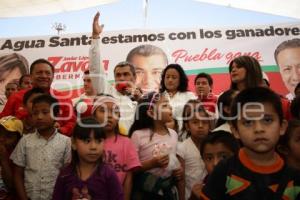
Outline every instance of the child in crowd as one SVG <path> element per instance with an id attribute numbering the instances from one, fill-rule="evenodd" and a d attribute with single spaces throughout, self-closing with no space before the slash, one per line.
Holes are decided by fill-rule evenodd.
<path id="1" fill-rule="evenodd" d="M 184 191 L 183 172 L 179 162 L 176 157 L 176 153 L 178 137 L 175 131 L 166 127 L 166 123 L 172 121 L 172 109 L 166 96 L 159 93 L 150 93 L 143 97 L 139 104 L 138 104 L 135 116 L 135 121 L 130 129 L 129 134 L 138 152 L 142 167 L 140 173 L 136 175 L 134 183 L 134 199 L 144 199 L 142 200 L 153 199 L 159 200 L 162 199 L 173 199 L 177 197 L 177 193 L 173 188 L 177 185 L 180 199 L 184 199 Z"/>
<path id="2" fill-rule="evenodd" d="M 212 93 L 213 81 L 212 77 L 209 74 L 205 73 L 199 73 L 196 77 L 194 83 L 195 87 L 195 91 L 197 95 L 199 100 L 203 103 L 204 108 L 208 111 L 212 113 L 215 113 L 216 110 L 217 96 L 216 96 Z"/>
<path id="3" fill-rule="evenodd" d="M 290 121 L 289 122 L 288 127 L 285 134 L 280 138 L 278 146 L 278 151 L 282 154 L 285 159 L 286 163 L 291 167 L 300 171 L 300 120 L 292 120 Z"/>
<path id="4" fill-rule="evenodd" d="M 206 135 L 208 134 L 211 127 L 210 125 L 211 118 L 207 112 L 204 108 L 199 100 L 189 100 L 184 108 L 183 115 L 183 132 L 187 132 L 187 136 L 188 138 L 181 143 L 179 143 L 178 147 L 177 154 L 181 163 L 184 167 L 185 175 L 185 199 L 190 198 L 192 186 L 197 182 L 202 181 L 206 175 L 206 171 L 202 159 L 201 160 L 199 149 L 202 142 Z"/>
<path id="5" fill-rule="evenodd" d="M 200 147 L 200 153 L 205 165 L 208 175 L 201 184 L 201 182 L 194 185 L 192 190 L 192 194 L 190 200 L 196 199 L 200 199 L 200 197 L 201 189 L 206 182 L 208 177 L 212 172 L 215 167 L 220 161 L 228 158 L 238 153 L 239 147 L 238 141 L 235 139 L 233 135 L 228 132 L 221 130 L 219 131 L 215 131 L 211 133 L 208 134 L 203 140 Z"/>
<path id="6" fill-rule="evenodd" d="M 47 200 L 51 199 L 55 182 L 60 169 L 67 163 L 69 163 L 71 158 L 71 143 L 70 138 L 61 134 L 54 128 L 55 118 L 59 112 L 59 108 L 58 101 L 49 95 L 44 94 L 35 98 L 32 103 L 32 119 L 36 129 L 35 133 L 26 135 L 21 139 L 10 157 L 15 165 L 14 174 L 16 190 L 20 200 L 35 199 Z"/>
<path id="7" fill-rule="evenodd" d="M 135 147 L 129 138 L 124 136 L 120 135 L 119 128 L 118 124 L 120 116 L 120 111 L 117 100 L 113 97 L 109 95 L 102 95 L 97 97 L 93 107 L 92 112 L 94 116 L 103 128 L 104 127 L 106 139 L 104 141 L 104 162 L 112 166 L 118 176 L 120 182 L 123 186 L 124 190 L 125 200 L 129 200 L 130 198 L 132 187 L 132 174 L 135 169 L 141 166 L 137 152 Z"/>
<path id="8" fill-rule="evenodd" d="M 34 98 L 43 94 L 45 94 L 45 92 L 43 89 L 39 88 L 34 88 L 30 90 L 29 90 L 24 94 L 23 101 L 23 108 L 27 111 L 29 115 L 22 119 L 23 125 L 23 134 L 33 133 L 35 132 L 35 128 L 32 119 L 32 102 Z"/>
<path id="9" fill-rule="evenodd" d="M 300 199 L 300 175 L 286 166 L 282 158 L 276 153 L 275 149 L 280 136 L 284 134 L 287 125 L 285 120 L 284 120 L 280 97 L 272 91 L 266 88 L 258 88 L 246 89 L 240 92 L 234 100 L 231 110 L 231 116 L 236 116 L 231 122 L 231 128 L 234 135 L 242 142 L 243 146 L 239 151 L 238 155 L 232 157 L 218 164 L 208 179 L 202 190 L 201 195 L 202 199 L 289 199 Z"/>
<path id="10" fill-rule="evenodd" d="M 208 175 L 211 174 L 215 166 L 222 160 L 230 157 L 238 153 L 239 148 L 239 144 L 237 139 L 231 134 L 228 132 L 220 130 L 221 131 L 216 131 L 212 132 L 205 137 L 202 142 L 200 146 L 200 153 L 205 165 L 205 167 L 208 173 Z M 206 184 L 205 180 L 203 183 Z"/>
<path id="11" fill-rule="evenodd" d="M 216 125 L 216 129 L 215 127 L 214 131 L 223 130 L 231 133 L 230 126 L 228 122 L 230 118 L 230 108 L 233 101 L 233 100 L 238 93 L 238 91 L 236 90 L 231 89 L 226 91 L 219 96 L 217 104 L 218 110 L 218 119 Z"/>
<path id="12" fill-rule="evenodd" d="M 10 155 L 14 149 L 22 135 L 23 127 L 22 121 L 21 121 L 16 118 L 12 116 L 8 116 L 0 119 L 0 199 L 3 200 L 9 199 L 13 199 L 14 189 L 13 179 L 12 164 L 9 158 Z"/>
<path id="13" fill-rule="evenodd" d="M 93 199 L 110 200 L 122 200 L 124 199 L 122 187 L 113 169 L 112 169 L 102 161 L 104 141 L 105 137 L 105 130 L 99 127 L 98 123 L 94 118 L 88 117 L 90 118 L 82 118 L 80 122 L 75 126 L 72 137 L 72 163 L 63 169 L 62 169 L 56 181 L 55 187 L 53 195 L 53 200 Z"/>

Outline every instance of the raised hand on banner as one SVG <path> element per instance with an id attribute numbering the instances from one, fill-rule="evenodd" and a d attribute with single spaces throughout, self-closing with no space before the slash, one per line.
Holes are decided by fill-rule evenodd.
<path id="1" fill-rule="evenodd" d="M 98 11 L 94 17 L 93 22 L 93 27 L 92 38 L 94 39 L 98 39 L 100 34 L 102 33 L 104 25 L 102 23 L 100 26 L 99 21 L 100 14 Z"/>

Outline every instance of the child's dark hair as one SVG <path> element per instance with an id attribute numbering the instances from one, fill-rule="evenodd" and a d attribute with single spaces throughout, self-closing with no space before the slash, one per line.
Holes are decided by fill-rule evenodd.
<path id="1" fill-rule="evenodd" d="M 299 96 L 295 98 L 294 98 L 291 103 L 290 107 L 290 111 L 293 118 L 298 119 L 300 120 L 300 96 Z"/>
<path id="2" fill-rule="evenodd" d="M 200 146 L 200 153 L 202 157 L 203 157 L 205 146 L 208 144 L 212 144 L 221 143 L 225 146 L 231 151 L 235 154 L 237 154 L 240 148 L 238 140 L 231 134 L 229 132 L 221 130 L 217 131 L 215 131 L 208 134 L 203 140 Z"/>
<path id="3" fill-rule="evenodd" d="M 208 79 L 206 80 L 208 81 L 210 88 L 213 84 L 213 80 L 211 76 L 209 74 L 205 73 L 200 73 L 195 77 L 194 81 L 194 85 L 196 85 L 197 79 L 202 78 Z"/>
<path id="4" fill-rule="evenodd" d="M 92 117 L 81 118 L 81 123 L 77 123 L 75 127 L 74 128 L 72 138 L 74 140 L 78 139 L 81 140 L 86 140 L 90 138 L 91 136 L 92 131 L 94 135 L 94 138 L 98 140 L 101 139 L 105 139 L 105 132 L 103 128 L 101 127 L 99 127 L 99 123 Z M 76 166 L 78 165 L 79 161 L 78 152 L 77 154 L 76 150 L 72 150 L 72 159 L 71 164 L 73 169 L 76 170 Z M 99 159 L 99 163 L 101 163 L 103 159 Z"/>
<path id="5" fill-rule="evenodd" d="M 159 99 L 161 97 L 161 93 L 152 92 L 143 96 L 140 101 L 139 101 L 136 109 L 135 118 L 134 122 L 130 128 L 129 133 L 129 137 L 131 137 L 134 131 L 144 129 L 153 129 L 154 125 L 154 119 L 149 116 L 147 112 Z M 152 139 L 153 133 L 150 137 L 150 141 Z"/>
<path id="6" fill-rule="evenodd" d="M 231 107 L 231 116 L 234 117 L 231 121 L 232 126 L 237 129 L 237 121 L 242 116 L 237 116 L 241 114 L 240 109 L 244 110 L 243 109 L 244 105 L 248 103 L 270 103 L 274 109 L 276 113 L 279 118 L 280 124 L 282 124 L 284 118 L 282 106 L 280 96 L 271 90 L 267 88 L 261 87 L 258 87 L 254 88 L 249 88 L 242 91 L 236 96 Z"/>
<path id="7" fill-rule="evenodd" d="M 195 99 L 191 99 L 184 105 L 182 117 L 183 119 L 183 124 L 181 132 L 181 138 L 185 133 L 185 132 L 187 133 L 187 137 L 190 137 L 191 133 L 187 131 L 185 127 L 185 123 L 187 123 L 191 118 L 194 114 L 196 112 L 200 112 L 204 113 L 205 117 L 208 119 L 210 119 L 210 116 L 203 106 L 200 100 Z"/>
<path id="8" fill-rule="evenodd" d="M 284 135 L 281 136 L 278 143 L 278 146 L 282 146 L 289 149 L 289 142 L 291 138 L 293 133 L 294 133 L 294 130 L 300 127 L 300 120 L 293 119 L 288 122 L 288 126 Z"/>
<path id="9" fill-rule="evenodd" d="M 219 117 L 216 124 L 216 127 L 218 127 L 227 122 L 226 118 L 229 117 L 229 113 L 224 112 L 224 107 L 226 107 L 230 108 L 232 102 L 234 98 L 234 94 L 237 93 L 237 90 L 229 89 L 220 95 L 218 99 L 217 104 L 219 115 Z"/>
<path id="10" fill-rule="evenodd" d="M 177 89 L 178 91 L 182 92 L 186 92 L 188 89 L 188 79 L 182 67 L 178 64 L 170 64 L 163 70 L 162 75 L 160 86 L 160 92 L 162 92 L 166 91 L 166 88 L 164 80 L 166 75 L 166 72 L 170 69 L 175 69 L 179 74 L 179 85 Z"/>
<path id="11" fill-rule="evenodd" d="M 50 106 L 51 112 L 52 112 L 54 117 L 57 117 L 59 113 L 59 104 L 57 99 L 48 94 L 43 94 L 33 99 L 32 106 L 33 109 L 35 105 L 39 103 L 48 103 Z"/>
<path id="12" fill-rule="evenodd" d="M 24 94 L 23 101 L 23 105 L 27 105 L 26 104 L 30 97 L 34 94 L 45 94 L 45 91 L 43 89 L 39 88 L 33 88 L 29 90 Z"/>

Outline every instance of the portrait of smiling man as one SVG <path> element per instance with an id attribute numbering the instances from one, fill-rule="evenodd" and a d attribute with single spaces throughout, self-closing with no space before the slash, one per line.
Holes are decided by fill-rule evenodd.
<path id="1" fill-rule="evenodd" d="M 141 88 L 145 92 L 158 91 L 161 79 L 161 74 L 163 70 L 167 65 L 168 61 L 166 53 L 159 47 L 153 45 L 147 44 L 143 44 L 145 45 L 140 45 L 132 49 L 128 54 L 126 60 L 131 63 L 135 66 L 136 76 L 136 85 Z"/>
<path id="2" fill-rule="evenodd" d="M 295 38 L 293 39 L 284 41 L 280 44 L 277 47 L 274 53 L 274 56 L 277 64 L 279 68 L 282 79 L 285 85 L 289 92 L 290 93 L 285 96 L 290 100 L 292 100 L 295 96 L 294 91 L 296 86 L 300 81 L 300 40 L 299 38 Z"/>

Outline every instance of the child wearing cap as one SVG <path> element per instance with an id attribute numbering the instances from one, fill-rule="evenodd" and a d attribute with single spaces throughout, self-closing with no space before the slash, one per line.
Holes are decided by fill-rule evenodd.
<path id="1" fill-rule="evenodd" d="M 9 199 L 12 197 L 13 185 L 13 176 L 11 162 L 9 161 L 9 157 L 11 153 L 14 149 L 22 135 L 23 127 L 23 125 L 21 121 L 16 118 L 12 116 L 8 116 L 0 119 L 0 199 Z"/>

